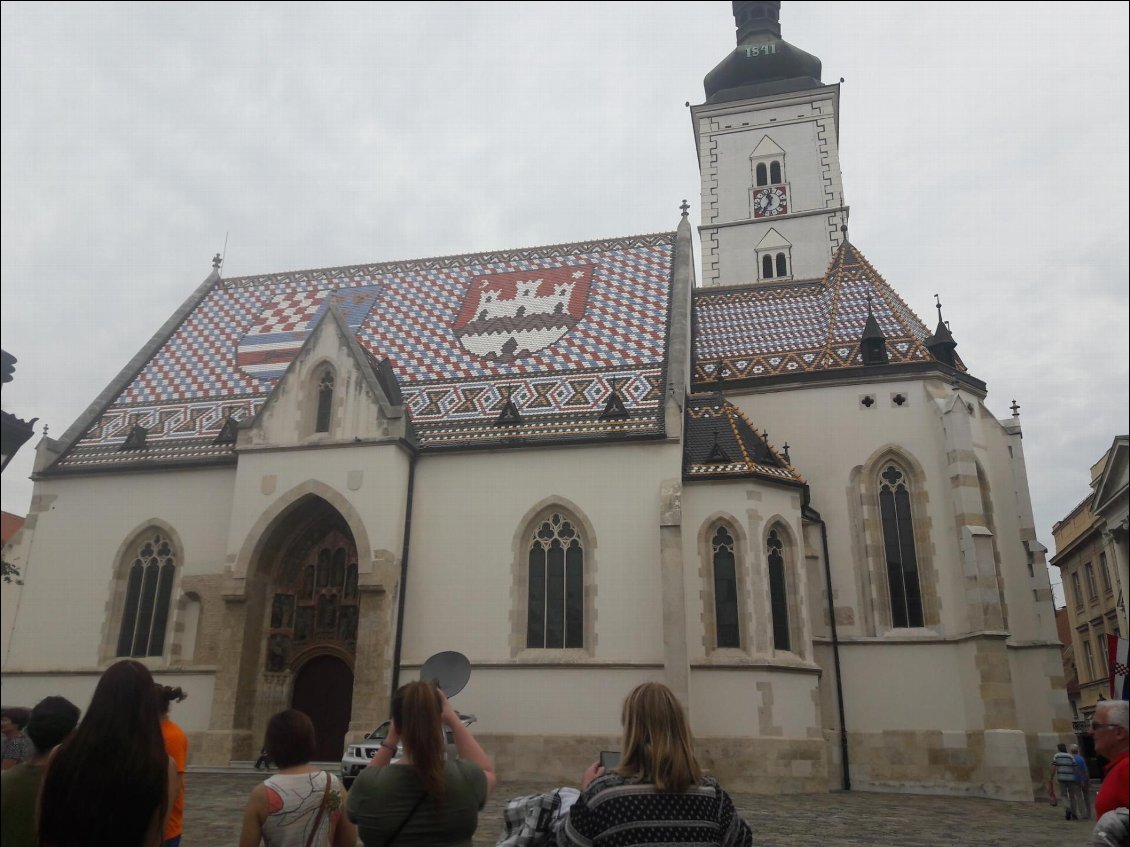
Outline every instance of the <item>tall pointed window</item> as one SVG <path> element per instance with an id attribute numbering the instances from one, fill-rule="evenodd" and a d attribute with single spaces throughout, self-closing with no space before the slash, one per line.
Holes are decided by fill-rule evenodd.
<path id="1" fill-rule="evenodd" d="M 322 373 L 318 386 L 318 402 L 316 418 L 315 432 L 329 432 L 332 415 L 332 411 L 334 387 L 334 373 L 328 366 Z"/>
<path id="2" fill-rule="evenodd" d="M 885 556 L 893 626 L 897 628 L 923 627 L 922 602 L 917 558 L 914 541 L 911 502 L 903 472 L 893 464 L 889 464 L 880 475 L 879 497 Z"/>
<path id="3" fill-rule="evenodd" d="M 755 169 L 756 177 L 756 186 L 766 186 L 769 182 L 766 164 L 763 162 L 757 164 Z"/>
<path id="4" fill-rule="evenodd" d="M 734 548 L 734 539 L 724 526 L 719 526 L 711 538 L 716 632 L 716 647 L 741 647 L 740 638 L 736 562 Z"/>
<path id="5" fill-rule="evenodd" d="M 128 572 L 125 600 L 116 654 L 120 656 L 142 657 L 163 655 L 170 603 L 175 573 L 175 556 L 171 544 L 159 531 L 145 534 L 134 550 L 134 557 Z"/>
<path id="6" fill-rule="evenodd" d="M 783 182 L 782 175 L 782 170 L 781 161 L 775 160 L 770 163 L 770 183 L 774 185 L 780 184 Z"/>
<path id="7" fill-rule="evenodd" d="M 584 627 L 584 545 L 576 526 L 559 512 L 553 512 L 537 525 L 529 544 L 528 555 L 528 609 L 526 646 L 532 648 L 582 648 Z"/>
<path id="8" fill-rule="evenodd" d="M 790 643 L 787 587 L 783 552 L 783 544 L 777 530 L 772 529 L 767 540 L 767 552 L 773 631 L 773 645 L 775 650 L 787 651 L 791 649 Z"/>

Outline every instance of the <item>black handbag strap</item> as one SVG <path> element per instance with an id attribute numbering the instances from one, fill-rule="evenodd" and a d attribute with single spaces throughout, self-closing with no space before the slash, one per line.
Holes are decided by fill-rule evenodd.
<path id="1" fill-rule="evenodd" d="M 405 818 L 401 822 L 385 842 L 385 847 L 392 844 L 396 838 L 415 813 L 427 795 L 426 788 Z"/>

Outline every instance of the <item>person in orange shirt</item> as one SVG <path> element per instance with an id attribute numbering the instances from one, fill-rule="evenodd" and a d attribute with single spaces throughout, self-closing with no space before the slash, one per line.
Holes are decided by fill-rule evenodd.
<path id="1" fill-rule="evenodd" d="M 163 843 L 164 847 L 179 847 L 183 830 L 184 792 L 184 777 L 186 766 L 188 747 L 187 737 L 183 730 L 169 718 L 170 705 L 173 701 L 181 702 L 189 695 L 180 688 L 156 684 L 156 691 L 161 713 L 161 729 L 166 750 L 171 762 L 175 764 L 176 778 L 169 788 L 170 809 L 165 829 Z"/>

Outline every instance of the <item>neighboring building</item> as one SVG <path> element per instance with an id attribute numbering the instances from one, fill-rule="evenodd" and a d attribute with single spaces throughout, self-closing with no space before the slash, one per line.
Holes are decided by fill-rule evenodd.
<path id="1" fill-rule="evenodd" d="M 5 469 L 20 447 L 30 439 L 34 433 L 34 426 L 38 418 L 26 421 L 0 409 L 0 473 Z M 0 349 L 0 369 L 2 369 L 2 382 L 6 384 L 12 381 L 17 360 L 13 355 Z"/>
<path id="2" fill-rule="evenodd" d="M 1083 726 L 1090 720 L 1083 718 L 1079 707 L 1080 701 L 1080 689 L 1074 649 L 1074 642 L 1068 609 L 1064 607 L 1056 610 L 1055 616 L 1057 633 L 1062 644 L 1062 659 L 1064 671 L 1065 687 L 1067 693 L 1072 715 L 1073 729 L 1077 732 L 1083 731 L 1089 727 Z"/>
<path id="3" fill-rule="evenodd" d="M 1035 535 L 1018 417 L 996 420 L 941 315 L 933 334 L 847 238 L 838 152 L 838 86 L 820 83 L 820 61 L 780 39 L 777 2 L 735 2 L 739 44 L 706 79 L 706 102 L 691 109 L 702 170 L 702 288 L 697 288 L 687 210 L 673 232 L 512 251 L 226 279 L 217 268 L 62 437 L 39 442 L 31 514 L 18 551 L 26 572 L 20 615 L 4 618 L 4 689 L 27 703 L 46 687 L 90 690 L 99 671 L 120 656 L 135 655 L 193 694 L 177 711 L 198 763 L 253 758 L 270 713 L 292 704 L 312 713 L 326 759 L 387 715 L 390 689 L 438 651 L 461 650 L 475 668 L 458 706 L 479 716 L 478 734 L 507 778 L 573 782 L 597 750 L 617 742 L 621 698 L 641 680 L 663 679 L 686 704 L 704 763 L 737 791 L 798 792 L 842 787 L 974 795 L 1029 801 L 1046 787 L 1046 762 L 1071 726 L 1044 552 Z"/>
<path id="4" fill-rule="evenodd" d="M 1107 663 L 1107 634 L 1127 636 L 1125 593 L 1126 584 L 1127 436 L 1119 436 L 1105 454 L 1091 469 L 1092 493 L 1052 528 L 1057 552 L 1049 563 L 1060 569 L 1069 626 L 1068 633 L 1078 673 L 1079 689 L 1078 705 L 1079 717 L 1089 721 L 1098 701 L 1109 697 L 1109 671 Z M 1111 524 L 1093 512 L 1097 505 L 1116 522 Z"/>

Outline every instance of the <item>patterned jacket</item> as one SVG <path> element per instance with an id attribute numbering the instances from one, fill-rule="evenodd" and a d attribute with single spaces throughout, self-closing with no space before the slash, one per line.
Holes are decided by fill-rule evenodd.
<path id="1" fill-rule="evenodd" d="M 682 793 L 659 792 L 654 785 L 630 782 L 618 774 L 610 772 L 593 781 L 574 804 L 558 829 L 558 847 L 631 847 L 635 845 L 657 845 L 706 844 L 724 847 L 752 847 L 752 833 L 747 823 L 736 813 L 732 800 L 712 777 L 704 777 L 699 784 Z"/>

